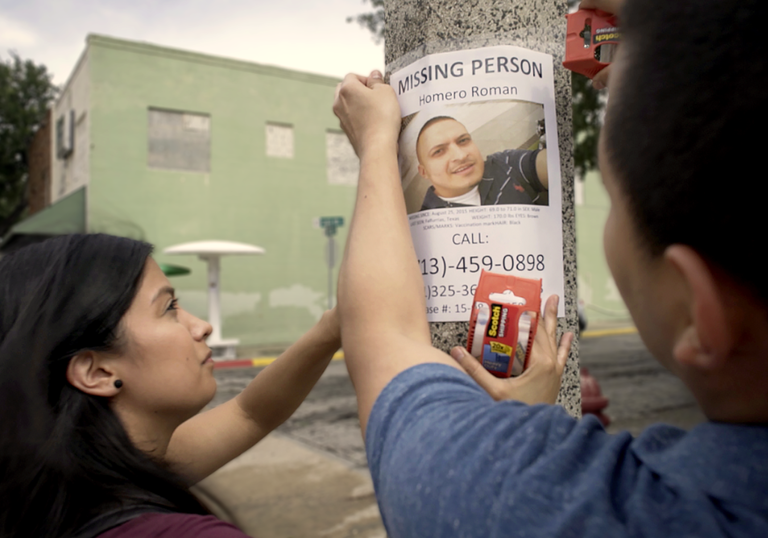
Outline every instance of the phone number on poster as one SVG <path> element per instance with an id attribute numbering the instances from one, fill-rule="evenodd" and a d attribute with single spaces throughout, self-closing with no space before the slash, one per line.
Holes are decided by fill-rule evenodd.
<path id="1" fill-rule="evenodd" d="M 430 300 L 434 298 L 440 298 L 465 297 L 474 296 L 476 290 L 477 284 L 472 285 L 432 285 L 424 286 L 426 299 Z"/>
<path id="2" fill-rule="evenodd" d="M 422 275 L 440 275 L 443 279 L 447 275 L 448 271 L 466 273 L 476 273 L 483 269 L 490 271 L 501 268 L 505 271 L 543 271 L 545 267 L 545 257 L 541 254 L 507 254 L 500 257 L 495 257 L 490 255 L 480 256 L 463 256 L 454 262 L 450 262 L 444 257 L 422 259 L 418 260 Z"/>

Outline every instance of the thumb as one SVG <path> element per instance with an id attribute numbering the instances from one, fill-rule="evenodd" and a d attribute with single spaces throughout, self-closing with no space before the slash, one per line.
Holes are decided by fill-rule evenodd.
<path id="1" fill-rule="evenodd" d="M 375 85 L 384 83 L 382 73 L 376 69 L 370 73 L 370 74 L 367 80 L 367 86 L 372 89 Z"/>
<path id="2" fill-rule="evenodd" d="M 498 399 L 496 396 L 496 388 L 497 378 L 488 372 L 482 365 L 478 359 L 473 356 L 463 347 L 454 347 L 451 351 L 451 355 L 466 373 L 482 388 L 491 395 L 494 399 Z"/>

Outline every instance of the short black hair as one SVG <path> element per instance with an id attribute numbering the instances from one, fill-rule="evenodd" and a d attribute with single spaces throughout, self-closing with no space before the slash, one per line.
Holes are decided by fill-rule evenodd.
<path id="1" fill-rule="evenodd" d="M 639 234 L 652 255 L 660 255 L 669 244 L 684 244 L 693 248 L 707 260 L 756 293 L 764 303 L 768 303 L 768 282 L 759 257 L 765 243 L 768 182 L 764 169 L 768 122 L 768 42 L 764 34 L 768 4 L 765 0 L 628 0 L 621 18 L 624 68 L 611 92 L 603 145 L 620 189 L 626 197 Z"/>
<path id="2" fill-rule="evenodd" d="M 421 128 L 418 134 L 415 145 L 416 155 L 418 161 L 418 145 L 423 132 L 431 125 L 440 121 L 447 120 L 459 121 L 454 118 L 446 115 L 441 115 L 429 119 Z"/>

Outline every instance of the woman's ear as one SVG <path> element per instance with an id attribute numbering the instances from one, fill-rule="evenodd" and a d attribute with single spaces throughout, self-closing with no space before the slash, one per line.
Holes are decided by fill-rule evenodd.
<path id="1" fill-rule="evenodd" d="M 115 384 L 118 378 L 109 361 L 101 354 L 91 350 L 85 350 L 75 355 L 69 362 L 66 373 L 67 380 L 73 386 L 83 392 L 91 395 L 105 397 L 113 397 L 119 392 L 119 388 Z"/>
<path id="2" fill-rule="evenodd" d="M 682 277 L 689 290 L 689 301 L 690 323 L 677 338 L 674 349 L 674 357 L 679 363 L 704 369 L 720 368 L 731 353 L 735 344 L 734 329 L 728 318 L 726 306 L 722 296 L 726 287 L 717 277 L 703 258 L 693 249 L 687 246 L 676 244 L 666 248 L 665 259 L 672 264 Z"/>

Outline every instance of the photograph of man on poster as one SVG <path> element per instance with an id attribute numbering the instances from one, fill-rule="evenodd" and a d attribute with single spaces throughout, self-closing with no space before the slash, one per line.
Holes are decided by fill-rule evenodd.
<path id="1" fill-rule="evenodd" d="M 546 149 L 507 149 L 484 157 L 466 127 L 451 116 L 435 116 L 424 123 L 416 139 L 416 153 L 419 175 L 431 183 L 422 203 L 421 210 L 451 207 L 508 204 L 525 204 L 548 205 L 548 185 Z"/>

